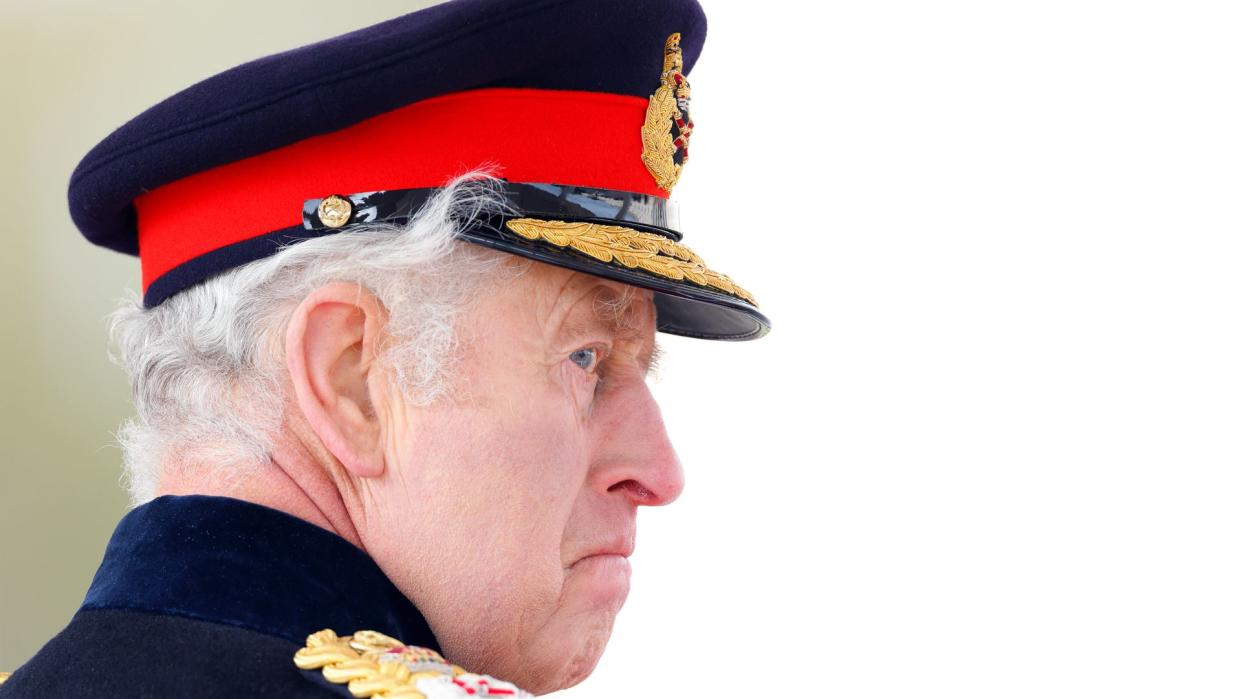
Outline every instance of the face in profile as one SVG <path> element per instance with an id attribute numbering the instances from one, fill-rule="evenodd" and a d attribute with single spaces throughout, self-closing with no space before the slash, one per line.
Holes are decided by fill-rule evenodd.
<path id="1" fill-rule="evenodd" d="M 365 545 L 388 575 L 423 611 L 449 659 L 472 670 L 488 673 L 540 693 L 577 684 L 594 669 L 628 592 L 638 506 L 671 503 L 684 487 L 681 468 L 645 380 L 655 352 L 656 313 L 650 291 L 548 265 L 534 264 L 526 273 L 489 287 L 460 324 L 461 348 L 453 395 L 427 407 L 393 401 L 389 415 L 383 415 L 387 468 L 384 477 L 364 482 L 373 511 L 362 535 Z"/>

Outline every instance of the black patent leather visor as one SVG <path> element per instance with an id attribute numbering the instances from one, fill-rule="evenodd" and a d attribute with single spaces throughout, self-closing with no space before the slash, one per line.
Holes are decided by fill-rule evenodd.
<path id="1" fill-rule="evenodd" d="M 755 340 L 770 331 L 771 322 L 758 310 L 753 296 L 727 276 L 709 269 L 698 255 L 682 243 L 674 204 L 662 198 L 627 192 L 543 183 L 500 182 L 507 213 L 474 221 L 460 236 L 470 242 L 558 266 L 654 290 L 658 331 L 713 340 Z M 346 230 L 352 226 L 374 223 L 404 224 L 442 189 L 423 188 L 333 195 L 303 202 L 303 227 L 317 236 Z"/>

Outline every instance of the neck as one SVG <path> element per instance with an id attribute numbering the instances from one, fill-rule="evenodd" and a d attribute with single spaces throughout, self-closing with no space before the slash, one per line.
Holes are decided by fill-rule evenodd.
<path id="1" fill-rule="evenodd" d="M 332 458 L 326 451 L 309 449 L 298 426 L 286 423 L 286 428 L 275 438 L 270 461 L 229 467 L 229 473 L 221 473 L 218 465 L 192 461 L 166 471 L 161 479 L 155 495 L 216 495 L 248 501 L 290 514 L 334 533 L 360 548 L 364 548 L 340 485 L 330 474 Z"/>

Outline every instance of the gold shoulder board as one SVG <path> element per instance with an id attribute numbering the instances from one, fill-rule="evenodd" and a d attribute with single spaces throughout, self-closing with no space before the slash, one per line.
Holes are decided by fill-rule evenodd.
<path id="1" fill-rule="evenodd" d="M 505 697 L 509 699 L 534 699 L 532 695 L 509 683 L 487 676 L 467 672 L 458 666 L 450 664 L 439 654 L 429 649 L 406 645 L 396 639 L 374 631 L 359 631 L 350 636 L 339 637 L 333 630 L 325 629 L 309 636 L 305 647 L 297 651 L 294 657 L 295 666 L 303 670 L 321 670 L 325 679 L 335 684 L 346 684 L 354 697 L 374 697 L 380 699 L 447 699 L 493 697 Z"/>

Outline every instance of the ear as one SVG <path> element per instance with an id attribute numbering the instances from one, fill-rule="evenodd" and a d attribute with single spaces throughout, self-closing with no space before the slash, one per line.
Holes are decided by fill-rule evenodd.
<path id="1" fill-rule="evenodd" d="M 287 364 L 297 404 L 323 445 L 352 474 L 361 478 L 375 478 L 384 472 L 382 428 L 376 403 L 385 399 L 386 381 L 376 362 L 377 343 L 387 320 L 387 311 L 375 296 L 358 284 L 335 282 L 316 290 L 303 299 L 290 318 L 285 344 Z"/>

